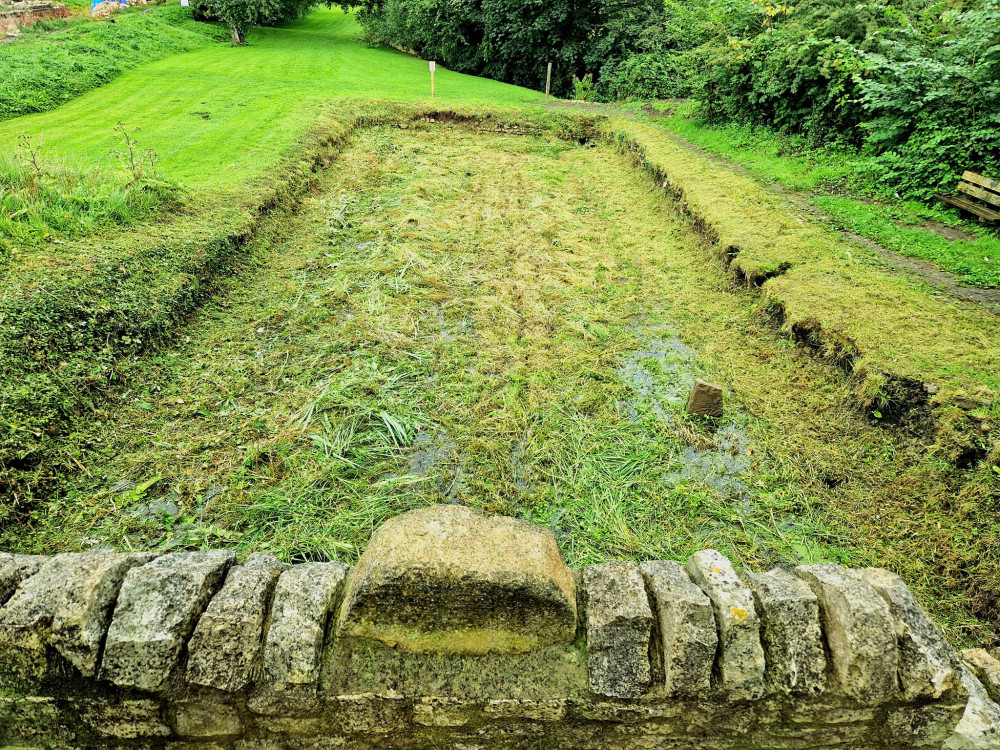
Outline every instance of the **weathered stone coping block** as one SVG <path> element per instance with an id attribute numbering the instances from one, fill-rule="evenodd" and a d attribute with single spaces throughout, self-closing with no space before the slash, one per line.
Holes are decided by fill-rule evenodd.
<path id="1" fill-rule="evenodd" d="M 182 651 L 195 623 L 218 588 L 227 570 L 235 560 L 235 553 L 216 550 L 168 555 L 131 570 L 125 578 L 107 637 L 100 676 L 118 686 L 156 691 L 164 687 L 176 668 Z"/>
<path id="2" fill-rule="evenodd" d="M 280 575 L 287 567 L 271 555 L 251 555 L 246 564 L 229 570 L 225 583 L 198 622 L 188 646 L 187 680 L 191 684 L 231 692 L 243 689 L 249 685 L 259 668 L 265 622 L 271 605 L 273 591 Z"/>
<path id="3" fill-rule="evenodd" d="M 339 563 L 282 564 L 269 556 L 252 556 L 240 567 L 228 551 L 125 556 L 105 551 L 50 558 L 23 575 L 0 614 L 0 747 L 65 750 L 142 748 L 146 750 L 469 750 L 916 750 L 1000 749 L 1000 709 L 978 678 L 993 686 L 996 661 L 986 652 L 968 652 L 964 667 L 898 577 L 881 570 L 852 571 L 830 564 L 761 574 L 736 572 L 718 551 L 697 552 L 686 566 L 669 561 L 603 563 L 570 574 L 579 588 L 579 627 L 571 640 L 522 650 L 468 654 L 465 642 L 422 651 L 391 646 L 380 639 L 339 634 L 337 614 L 357 572 Z M 437 604 L 427 600 L 423 617 L 434 620 Z M 888 655 L 882 664 L 872 644 L 880 644 Z M 453 615 L 458 605 L 452 600 L 440 606 Z"/>
<path id="4" fill-rule="evenodd" d="M 657 610 L 665 685 L 668 695 L 688 697 L 707 694 L 711 688 L 718 641 L 715 618 L 711 600 L 689 577 L 682 565 L 672 561 L 650 561 L 641 564 L 640 568 Z"/>
<path id="5" fill-rule="evenodd" d="M 899 661 L 895 626 L 888 605 L 878 593 L 852 572 L 837 564 L 827 563 L 815 565 L 801 566 L 795 570 L 812 588 L 818 599 L 826 636 L 836 674 L 842 688 L 846 694 L 866 703 L 880 703 L 892 699 L 898 692 L 897 670 Z"/>
<path id="6" fill-rule="evenodd" d="M 596 694 L 621 698 L 637 698 L 643 695 L 651 682 L 650 643 L 654 619 L 649 604 L 642 575 L 638 564 L 625 562 L 612 562 L 584 568 L 583 583 L 587 604 L 587 635 L 589 678 L 591 688 Z"/>
<path id="7" fill-rule="evenodd" d="M 756 698 L 764 695 L 765 658 L 760 638 L 760 620 L 757 614 L 753 596 L 748 586 L 739 577 L 728 560 L 716 550 L 705 550 L 694 554 L 688 562 L 687 569 L 692 578 L 711 599 L 718 627 L 720 646 L 718 665 L 722 686 L 733 699 Z"/>
<path id="8" fill-rule="evenodd" d="M 576 597 L 572 575 L 563 561 L 552 532 L 508 517 L 485 517 L 463 506 L 437 506 L 409 512 L 387 522 L 375 532 L 349 583 L 340 613 L 338 633 L 341 637 L 365 637 L 408 650 L 477 654 L 525 651 L 554 644 L 570 643 L 576 634 Z"/>
<path id="9" fill-rule="evenodd" d="M 820 620 L 818 599 L 806 582 L 785 571 L 776 569 L 764 574 L 746 573 L 745 577 L 754 595 L 762 623 L 763 644 L 767 666 L 766 673 L 768 682 L 773 689 L 788 693 L 820 693 L 826 686 L 826 672 L 827 666 Z"/>

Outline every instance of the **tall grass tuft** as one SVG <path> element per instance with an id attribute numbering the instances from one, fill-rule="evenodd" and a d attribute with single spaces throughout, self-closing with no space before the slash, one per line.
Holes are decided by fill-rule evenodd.
<path id="1" fill-rule="evenodd" d="M 179 199 L 179 185 L 161 179 L 155 170 L 156 152 L 135 150 L 133 136 L 120 126 L 126 150 L 114 153 L 123 167 L 118 171 L 77 168 L 66 160 L 47 158 L 43 153 L 41 142 L 22 135 L 13 152 L 0 154 L 0 239 L 30 244 L 56 237 L 72 238 L 90 234 L 107 227 L 126 225 L 148 217 L 158 208 L 176 204 Z"/>

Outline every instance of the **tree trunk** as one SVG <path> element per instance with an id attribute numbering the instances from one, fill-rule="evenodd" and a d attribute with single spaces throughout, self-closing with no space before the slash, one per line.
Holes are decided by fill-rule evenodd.
<path id="1" fill-rule="evenodd" d="M 233 45 L 238 46 L 242 46 L 245 42 L 245 36 L 243 32 L 239 29 L 235 27 L 231 27 L 232 41 Z"/>

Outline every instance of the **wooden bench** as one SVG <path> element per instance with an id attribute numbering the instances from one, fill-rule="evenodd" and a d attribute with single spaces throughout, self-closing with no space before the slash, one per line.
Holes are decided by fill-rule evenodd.
<path id="1" fill-rule="evenodd" d="M 965 171 L 957 187 L 957 191 L 965 195 L 958 195 L 951 193 L 938 194 L 937 198 L 943 202 L 952 205 L 977 216 L 980 222 L 990 225 L 997 225 L 1000 221 L 1000 182 L 989 179 L 970 171 Z M 974 202 L 971 198 L 978 199 L 984 203 Z"/>

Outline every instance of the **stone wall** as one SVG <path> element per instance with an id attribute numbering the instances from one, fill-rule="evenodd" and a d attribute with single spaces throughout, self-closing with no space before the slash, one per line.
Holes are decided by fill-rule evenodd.
<path id="1" fill-rule="evenodd" d="M 0 748 L 167 748 L 174 750 L 394 749 L 629 750 L 1000 748 L 1000 663 L 985 651 L 969 652 L 963 665 L 899 577 L 883 570 L 849 570 L 831 563 L 756 574 L 738 572 L 718 551 L 701 551 L 686 562 L 613 562 L 570 571 L 550 532 L 509 518 L 486 518 L 460 506 L 438 506 L 398 516 L 379 529 L 355 569 L 335 562 L 286 565 L 267 555 L 252 555 L 242 564 L 228 551 L 128 554 L 104 550 L 48 558 L 2 554 L 0 562 Z"/>

